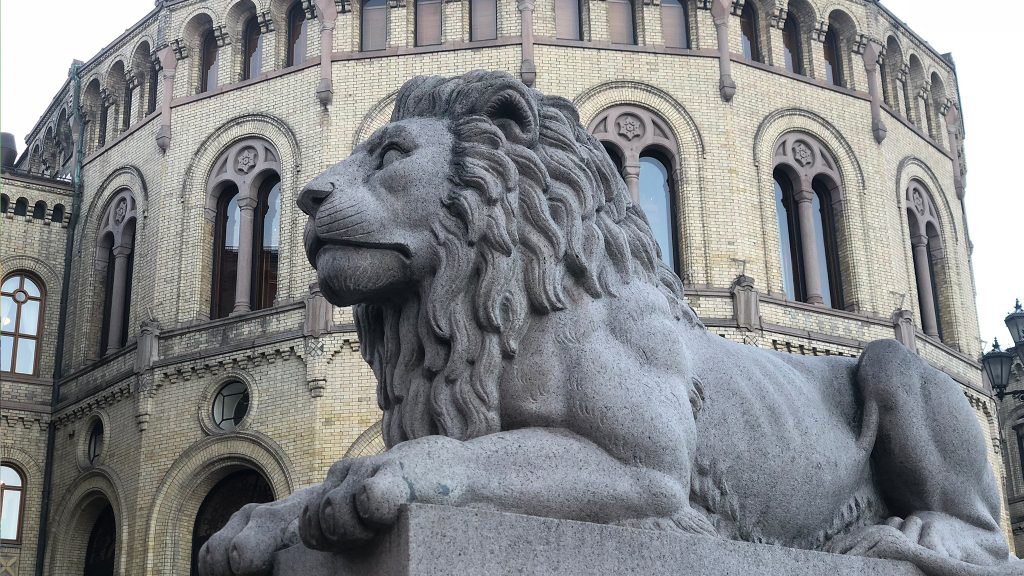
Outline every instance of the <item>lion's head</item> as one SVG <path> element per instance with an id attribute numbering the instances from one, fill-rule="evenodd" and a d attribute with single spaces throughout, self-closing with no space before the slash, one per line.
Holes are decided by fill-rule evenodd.
<path id="1" fill-rule="evenodd" d="M 417 76 L 400 89 L 391 121 L 354 150 L 351 156 L 312 181 L 300 195 L 299 205 L 310 217 L 306 227 L 306 249 L 326 297 L 336 305 L 353 305 L 363 353 L 379 380 L 378 398 L 385 415 L 383 431 L 387 445 L 435 433 L 465 439 L 500 431 L 499 384 L 504 363 L 515 356 L 520 341 L 528 332 L 530 317 L 565 309 L 581 299 L 615 296 L 624 283 L 643 282 L 660 287 L 678 318 L 699 322 L 684 300 L 681 281 L 663 263 L 643 212 L 630 201 L 625 185 L 601 144 L 584 129 L 570 101 L 542 95 L 507 74 L 477 71 L 453 78 Z"/>

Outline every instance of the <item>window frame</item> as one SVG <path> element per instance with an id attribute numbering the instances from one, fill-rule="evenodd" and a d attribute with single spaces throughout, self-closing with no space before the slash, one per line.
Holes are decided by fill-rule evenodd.
<path id="1" fill-rule="evenodd" d="M 46 298 L 47 294 L 45 285 L 36 275 L 24 270 L 15 270 L 2 278 L 0 285 L 15 277 L 21 277 L 18 288 L 10 293 L 3 292 L 2 294 L 10 296 L 16 305 L 14 326 L 10 332 L 1 329 L 4 336 L 12 336 L 11 363 L 11 370 L 5 371 L 0 368 L 0 373 L 32 377 L 38 377 L 41 360 L 43 328 L 45 324 Z M 19 290 L 24 291 L 24 279 L 30 279 L 36 286 L 40 293 L 40 297 L 32 297 L 26 293 L 26 301 L 35 300 L 39 302 L 39 310 L 37 320 L 37 329 L 36 334 L 32 336 L 20 334 L 21 314 L 23 303 L 18 303 L 13 294 Z M 29 373 L 17 372 L 17 356 L 18 342 L 23 339 L 35 340 L 35 353 L 33 361 L 33 370 Z"/>
<path id="2" fill-rule="evenodd" d="M 216 36 L 212 28 L 208 28 L 202 34 L 200 41 L 199 93 L 205 93 L 218 89 L 219 73 L 219 50 L 217 43 Z"/>
<path id="3" fill-rule="evenodd" d="M 248 80 L 259 76 L 262 68 L 262 55 L 263 33 L 257 15 L 254 14 L 247 17 L 243 25 L 241 53 L 242 58 L 241 67 L 241 80 Z M 254 74 L 252 69 L 254 60 L 257 65 Z M 255 49 L 253 49 L 252 43 L 255 39 Z"/>
<path id="4" fill-rule="evenodd" d="M 280 227 L 283 190 L 282 181 L 279 174 L 271 171 L 262 181 L 257 188 L 257 204 L 254 210 L 252 248 L 253 262 L 251 268 L 252 277 L 250 283 L 250 307 L 252 311 L 271 308 L 276 300 L 280 280 L 275 281 L 274 296 L 265 306 L 260 303 L 266 298 L 264 278 L 266 272 L 264 258 L 264 235 L 267 231 L 265 227 L 265 219 L 270 207 L 269 201 L 270 195 L 275 186 L 279 187 L 278 194 L 278 236 L 280 240 Z M 279 280 L 280 264 L 280 241 L 278 245 L 278 258 L 275 274 Z"/>
<path id="5" fill-rule="evenodd" d="M 793 12 L 789 12 L 783 26 L 782 33 L 783 38 L 784 64 L 787 70 L 793 74 L 806 75 L 806 70 L 803 58 L 803 50 L 801 30 L 801 25 L 799 21 L 799 17 Z M 793 44 L 792 48 L 789 44 Z"/>
<path id="6" fill-rule="evenodd" d="M 744 2 L 744 4 L 739 16 L 740 20 L 740 27 L 741 45 L 744 50 L 743 55 L 744 59 L 755 62 L 764 63 L 764 54 L 760 42 L 760 15 L 758 11 L 751 1 Z M 749 37 L 744 30 L 745 25 L 749 25 L 750 29 Z M 746 51 L 748 44 L 750 53 L 748 55 Z"/>
<path id="7" fill-rule="evenodd" d="M 388 10 L 389 8 L 387 0 L 361 0 L 359 20 L 360 48 L 360 52 L 375 52 L 387 49 L 388 31 Z M 383 15 L 382 22 L 372 29 L 368 24 L 368 18 L 371 16 L 379 16 Z M 374 34 L 369 34 L 372 32 L 379 34 L 382 38 L 378 39 L 379 45 L 376 44 L 372 47 L 367 47 L 368 39 L 374 39 Z M 379 2 L 380 5 L 369 7 L 370 2 Z"/>
<path id="8" fill-rule="evenodd" d="M 615 39 L 615 30 L 611 16 L 611 10 L 608 10 L 608 28 L 609 40 L 613 45 L 626 46 L 638 46 L 637 11 L 635 0 L 606 0 L 607 4 L 626 5 L 629 11 L 623 13 L 628 13 L 630 20 L 629 30 L 631 37 L 629 42 L 620 42 Z"/>
<path id="9" fill-rule="evenodd" d="M 414 18 L 414 37 L 415 46 L 431 46 L 443 44 L 444 0 L 414 0 L 414 9 L 415 13 Z M 421 40 L 421 32 L 425 27 L 422 18 L 421 6 L 425 4 L 438 5 L 438 13 L 436 35 L 436 42 L 425 41 Z"/>
<path id="10" fill-rule="evenodd" d="M 583 4 L 581 0 L 554 0 L 555 35 L 556 39 L 582 41 L 583 39 Z M 566 10 L 572 11 L 573 7 L 575 11 L 576 26 L 574 31 L 575 37 L 568 37 L 561 34 L 560 27 L 567 27 L 567 24 L 561 23 L 559 16 L 566 13 Z"/>
<path id="11" fill-rule="evenodd" d="M 300 65 L 308 61 L 308 19 L 301 0 L 293 3 L 289 8 L 286 14 L 287 29 L 286 34 L 286 57 L 285 68 Z M 297 54 L 296 48 L 301 45 L 301 60 L 296 58 Z M 297 41 L 300 37 L 302 41 L 300 45 Z"/>
<path id="12" fill-rule="evenodd" d="M 824 46 L 823 59 L 826 66 L 826 75 L 825 80 L 831 84 L 838 87 L 846 87 L 845 74 L 842 50 L 842 40 L 836 26 L 829 24 L 823 42 Z"/>
<path id="13" fill-rule="evenodd" d="M 0 509 L 2 509 L 4 493 L 8 491 L 16 491 L 20 493 L 19 504 L 15 525 L 15 538 L 12 539 L 0 538 L 0 543 L 4 544 L 17 545 L 22 544 L 23 534 L 23 527 L 26 504 L 26 476 L 20 467 L 9 461 L 0 462 L 0 467 L 5 467 L 11 469 L 19 478 L 21 485 L 16 487 L 8 487 L 4 484 L 0 484 Z M 0 510 L 0 517 L 2 517 L 2 510 Z"/>
<path id="14" fill-rule="evenodd" d="M 773 182 L 777 184 L 782 196 L 782 205 L 786 213 L 786 227 L 789 239 L 789 248 L 792 272 L 791 282 L 793 290 L 792 301 L 803 302 L 807 301 L 806 273 L 803 254 L 802 231 L 799 215 L 798 204 L 795 198 L 795 186 L 792 176 L 779 166 L 773 172 Z M 782 221 L 777 223 L 780 231 L 783 225 Z M 784 277 L 783 291 L 785 292 L 785 279 Z M 784 248 L 780 245 L 780 255 Z M 785 296 L 790 299 L 789 294 Z M 785 271 L 783 266 L 783 276 Z"/>
<path id="15" fill-rule="evenodd" d="M 677 168 L 673 160 L 673 155 L 661 149 L 660 145 L 651 145 L 642 149 L 637 156 L 642 170 L 638 177 L 642 178 L 643 162 L 644 158 L 650 158 L 662 164 L 667 172 L 666 178 L 668 201 L 668 213 L 666 217 L 668 222 L 669 240 L 672 249 L 671 262 L 666 262 L 662 256 L 662 262 L 669 266 L 677 276 L 681 276 L 680 247 L 679 236 L 677 190 L 676 178 Z M 642 194 L 642 179 L 639 186 Z"/>
<path id="16" fill-rule="evenodd" d="M 220 294 L 223 288 L 222 284 L 225 280 L 222 267 L 223 263 L 224 244 L 226 237 L 226 227 L 229 219 L 227 213 L 228 207 L 232 199 L 237 197 L 240 201 L 243 196 L 237 185 L 231 183 L 221 189 L 217 198 L 217 209 L 214 223 L 213 264 L 213 284 L 211 292 L 211 304 L 210 315 L 211 319 L 227 318 L 232 312 L 235 302 L 232 303 L 231 310 L 221 310 Z M 237 285 L 238 262 L 236 262 L 234 278 L 235 287 L 232 291 L 234 292 Z M 239 227 L 241 218 L 241 210 L 239 206 Z M 239 253 L 241 243 L 243 239 L 239 236 Z M 228 194 L 233 189 L 234 193 Z M 237 257 L 240 258 L 240 252 Z"/>
<path id="17" fill-rule="evenodd" d="M 473 42 L 495 40 L 498 38 L 498 5 L 497 0 L 469 0 L 470 41 Z M 478 30 L 477 22 L 474 13 L 476 10 L 481 9 L 484 2 L 493 5 L 493 36 L 487 37 L 481 37 L 482 31 Z M 491 19 L 487 19 L 488 23 Z"/>

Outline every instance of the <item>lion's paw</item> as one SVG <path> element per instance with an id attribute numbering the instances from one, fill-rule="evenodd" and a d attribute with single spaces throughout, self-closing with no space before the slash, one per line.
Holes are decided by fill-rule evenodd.
<path id="1" fill-rule="evenodd" d="M 199 554 L 199 571 L 202 576 L 256 576 L 269 575 L 273 568 L 273 556 L 279 550 L 298 542 L 297 526 L 299 513 L 318 487 L 311 487 L 299 491 L 284 499 L 264 504 L 247 504 L 230 518 L 227 524 L 204 544 Z"/>

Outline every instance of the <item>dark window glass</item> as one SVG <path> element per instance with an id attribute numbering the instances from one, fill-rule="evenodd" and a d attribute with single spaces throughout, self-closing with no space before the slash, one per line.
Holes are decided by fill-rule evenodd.
<path id="1" fill-rule="evenodd" d="M 250 400 L 248 388 L 243 382 L 233 381 L 222 386 L 215 396 L 212 408 L 212 416 L 214 424 L 219 428 L 226 431 L 235 430 L 247 414 Z"/>
<path id="2" fill-rule="evenodd" d="M 799 23 L 794 14 L 790 13 L 785 22 L 783 32 L 783 40 L 785 55 L 785 64 L 788 71 L 799 74 L 804 74 Z"/>
<path id="3" fill-rule="evenodd" d="M 615 148 L 610 144 L 604 141 L 603 145 L 605 149 L 612 161 L 616 169 L 616 175 L 621 178 L 623 170 L 623 161 L 621 156 Z"/>
<path id="4" fill-rule="evenodd" d="M 555 0 L 555 10 L 556 38 L 572 40 L 582 40 L 580 0 Z"/>
<path id="5" fill-rule="evenodd" d="M 782 270 L 784 289 L 787 298 L 796 301 L 804 301 L 806 297 L 806 290 L 804 282 L 799 218 L 791 181 L 787 175 L 779 170 L 774 175 L 774 182 L 778 228 L 780 240 L 780 258 L 782 265 Z"/>
<path id="6" fill-rule="evenodd" d="M 745 59 L 759 62 L 763 61 L 759 44 L 758 23 L 758 16 L 751 2 L 746 2 L 741 12 L 740 19 L 740 28 L 743 53 Z"/>
<path id="7" fill-rule="evenodd" d="M 386 48 L 387 32 L 387 0 L 365 0 L 362 4 L 361 23 L 361 46 L 363 51 L 381 50 Z"/>
<path id="8" fill-rule="evenodd" d="M 134 90 L 130 84 L 126 81 L 124 90 L 122 106 L 122 130 L 126 129 L 130 127 L 132 116 L 132 109 L 134 97 Z"/>
<path id="9" fill-rule="evenodd" d="M 26 216 L 28 208 L 28 201 L 23 196 L 16 201 L 14 211 L 14 216 Z"/>
<path id="10" fill-rule="evenodd" d="M 91 429 L 87 445 L 87 458 L 90 464 L 96 464 L 99 459 L 102 455 L 104 446 L 104 429 L 102 421 L 97 420 Z"/>
<path id="11" fill-rule="evenodd" d="M 883 101 L 891 107 L 895 108 L 894 99 L 892 93 L 892 85 L 889 76 L 888 65 L 885 61 L 883 64 L 879 66 L 880 80 L 883 92 Z"/>
<path id="12" fill-rule="evenodd" d="M 244 38 L 242 54 L 242 80 L 253 78 L 259 75 L 262 64 L 262 55 L 263 39 L 258 20 L 256 16 L 252 16 L 247 20 L 244 30 Z"/>
<path id="13" fill-rule="evenodd" d="M 214 276 L 213 298 L 211 318 L 220 318 L 228 316 L 234 307 L 238 265 L 240 224 L 241 213 L 238 203 L 238 191 L 236 187 L 231 186 L 222 191 L 219 199 L 215 233 Z"/>
<path id="14" fill-rule="evenodd" d="M 86 553 L 84 572 L 84 576 L 113 576 L 115 563 L 116 537 L 116 523 L 113 511 L 109 503 L 99 515 L 90 533 Z"/>
<path id="15" fill-rule="evenodd" d="M 52 213 L 51 221 L 55 223 L 63 223 L 65 215 L 65 210 L 64 205 L 58 204 L 54 206 Z"/>
<path id="16" fill-rule="evenodd" d="M 291 66 L 305 62 L 306 58 L 307 36 L 307 24 L 306 15 L 302 7 L 301 2 L 296 2 L 289 11 L 288 16 L 288 40 L 287 65 Z"/>
<path id="17" fill-rule="evenodd" d="M 152 113 L 156 110 L 158 83 L 158 73 L 154 65 L 149 69 L 149 82 L 148 93 L 147 114 Z"/>
<path id="18" fill-rule="evenodd" d="M 933 308 L 935 312 L 935 324 L 939 339 L 944 341 L 942 326 L 942 310 L 940 306 L 939 293 L 939 285 L 937 281 L 937 268 L 933 251 L 933 240 L 929 239 L 929 243 L 927 251 L 928 269 L 932 290 Z"/>
<path id="19" fill-rule="evenodd" d="M 253 269 L 255 275 L 251 284 L 254 293 L 251 299 L 253 310 L 264 309 L 273 306 L 278 286 L 279 239 L 281 196 L 281 187 L 280 180 L 276 175 L 267 179 L 261 186 L 256 211 L 256 229 L 254 235 L 254 246 L 253 253 L 256 259 Z"/>
<path id="20" fill-rule="evenodd" d="M 99 105 L 100 109 L 99 120 L 98 145 L 101 147 L 105 145 L 107 133 L 108 113 L 108 107 L 101 102 Z"/>
<path id="21" fill-rule="evenodd" d="M 41 283 L 23 274 L 14 274 L 5 279 L 0 287 L 0 371 L 28 375 L 36 375 L 38 366 L 38 344 L 40 339 L 44 305 L 44 295 Z"/>
<path id="22" fill-rule="evenodd" d="M 687 4 L 687 0 L 662 0 L 662 6 L 661 10 L 663 39 L 666 47 L 683 48 L 689 48 L 689 20 Z"/>
<path id="23" fill-rule="evenodd" d="M 814 194 L 812 202 L 813 211 L 816 216 L 815 221 L 815 236 L 817 245 L 818 265 L 824 305 L 838 309 L 844 309 L 842 290 L 841 273 L 839 263 L 838 247 L 836 236 L 834 210 L 832 206 L 832 195 L 828 188 L 823 182 L 817 180 L 812 183 Z"/>
<path id="24" fill-rule="evenodd" d="M 269 485 L 258 472 L 251 470 L 241 470 L 227 476 L 215 485 L 206 497 L 200 507 L 195 520 L 192 536 L 191 575 L 198 576 L 198 555 L 203 545 L 212 535 L 224 527 L 230 517 L 247 503 L 263 503 L 272 501 L 275 497 Z"/>
<path id="25" fill-rule="evenodd" d="M 23 515 L 24 505 L 23 492 L 24 482 L 20 473 L 11 466 L 3 465 L 0 469 L 0 541 L 19 542 L 20 538 L 21 519 Z"/>
<path id="26" fill-rule="evenodd" d="M 632 0 L 607 0 L 609 31 L 611 43 L 636 45 L 636 34 L 634 20 L 634 6 Z"/>
<path id="27" fill-rule="evenodd" d="M 32 218 L 39 220 L 44 220 L 46 213 L 46 202 L 41 200 L 37 201 L 33 208 Z"/>
<path id="28" fill-rule="evenodd" d="M 674 213 L 673 206 L 673 189 L 670 165 L 658 155 L 645 152 L 640 157 L 640 170 L 639 183 L 640 205 L 646 215 L 652 231 L 660 249 L 662 259 L 671 269 L 676 270 Z"/>
<path id="29" fill-rule="evenodd" d="M 831 25 L 826 34 L 824 45 L 824 57 L 827 81 L 837 86 L 844 86 L 843 73 L 841 61 L 841 53 L 838 35 Z"/>
<path id="30" fill-rule="evenodd" d="M 417 0 L 415 4 L 416 32 L 416 45 L 421 46 L 441 44 L 442 35 L 442 15 L 443 5 L 441 0 Z"/>
<path id="31" fill-rule="evenodd" d="M 471 41 L 490 40 L 497 38 L 497 5 L 496 0 L 470 0 L 470 17 L 471 21 L 470 38 Z"/>
<path id="32" fill-rule="evenodd" d="M 107 261 L 104 285 L 103 320 L 101 324 L 100 345 L 99 351 L 105 354 L 109 345 L 109 322 L 107 321 L 111 316 L 113 289 L 115 281 L 115 257 L 113 253 L 113 246 L 105 248 Z M 112 238 L 106 242 L 113 243 L 112 236 L 108 236 Z"/>
<path id="33" fill-rule="evenodd" d="M 218 81 L 218 49 L 216 39 L 213 31 L 209 30 L 204 33 L 201 48 L 200 83 L 200 92 L 204 92 L 216 89 Z"/>
<path id="34" fill-rule="evenodd" d="M 6 214 L 8 210 L 9 206 L 9 198 L 5 193 L 0 196 L 0 213 Z"/>

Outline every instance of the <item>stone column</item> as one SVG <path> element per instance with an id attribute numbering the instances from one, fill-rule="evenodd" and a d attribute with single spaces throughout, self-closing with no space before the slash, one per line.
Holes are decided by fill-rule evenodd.
<path id="1" fill-rule="evenodd" d="M 118 350 L 121 346 L 122 334 L 122 327 L 125 309 L 125 300 L 127 289 L 128 258 L 131 252 L 130 246 L 118 246 L 113 249 L 114 261 L 113 285 L 111 289 L 111 299 L 106 352 Z"/>
<path id="2" fill-rule="evenodd" d="M 628 162 L 624 166 L 622 174 L 628 190 L 631 199 L 633 203 L 639 205 L 640 201 L 639 185 L 640 167 L 639 163 Z"/>
<path id="3" fill-rule="evenodd" d="M 517 5 L 521 18 L 521 45 L 522 59 L 520 71 L 521 78 L 524 84 L 528 86 L 533 86 L 535 82 L 537 73 L 534 57 L 534 45 L 533 20 L 535 4 L 534 0 L 518 0 Z"/>
<path id="4" fill-rule="evenodd" d="M 882 96 L 879 85 L 878 68 L 882 60 L 881 46 L 872 41 L 868 41 L 862 54 L 867 80 L 869 94 L 871 99 L 872 131 L 876 142 L 880 144 L 887 137 L 887 129 L 882 120 L 881 113 L 881 104 Z"/>
<path id="5" fill-rule="evenodd" d="M 177 61 L 183 58 L 185 53 L 183 47 L 176 51 L 169 46 L 160 50 L 157 55 L 160 70 L 162 87 L 162 95 L 160 105 L 160 117 L 156 140 L 162 152 L 166 152 L 169 147 L 171 136 L 171 102 L 174 92 L 174 80 L 176 71 Z"/>
<path id="6" fill-rule="evenodd" d="M 815 233 L 813 202 L 814 193 L 809 182 L 802 184 L 801 190 L 793 196 L 798 204 L 798 216 L 800 224 L 800 230 L 807 302 L 811 304 L 820 305 L 824 303 L 822 291 L 817 249 L 817 241 Z"/>
<path id="7" fill-rule="evenodd" d="M 925 334 L 936 337 L 938 336 L 933 290 L 928 262 L 928 241 L 926 235 L 914 234 L 911 239 L 916 277 L 922 317 L 921 321 Z"/>
<path id="8" fill-rule="evenodd" d="M 721 98 L 727 102 L 731 101 L 735 94 L 737 89 L 735 82 L 731 76 L 731 59 L 729 45 L 729 22 L 731 13 L 729 0 L 712 0 L 711 11 L 716 30 L 719 57 L 720 79 L 719 87 Z"/>
<path id="9" fill-rule="evenodd" d="M 960 125 L 960 115 L 955 105 L 949 105 L 945 113 L 945 122 L 949 145 L 949 149 L 951 153 L 953 165 L 954 185 L 959 199 L 963 200 L 965 193 L 965 186 L 961 166 L 958 125 Z"/>
<path id="10" fill-rule="evenodd" d="M 251 309 L 250 302 L 253 255 L 254 214 L 257 200 L 251 197 L 241 197 L 238 201 L 240 212 L 239 241 L 235 302 L 232 314 L 249 312 Z"/>
<path id="11" fill-rule="evenodd" d="M 320 68 L 320 79 L 316 91 L 316 96 L 322 106 L 326 107 L 331 103 L 333 95 L 333 85 L 331 64 L 332 60 L 334 37 L 337 15 L 333 0 L 317 0 L 317 13 L 320 24 L 320 53 L 321 57 Z"/>

